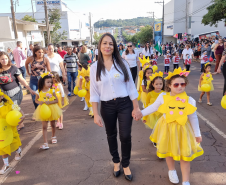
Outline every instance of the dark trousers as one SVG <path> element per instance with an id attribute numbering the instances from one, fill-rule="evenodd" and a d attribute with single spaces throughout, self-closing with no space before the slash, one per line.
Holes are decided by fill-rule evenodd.
<path id="1" fill-rule="evenodd" d="M 165 66 L 165 72 L 168 73 L 169 71 L 169 66 Z"/>
<path id="2" fill-rule="evenodd" d="M 33 91 L 37 91 L 38 89 L 38 82 L 39 78 L 42 78 L 40 77 L 34 76 L 30 76 L 30 87 Z M 35 99 L 36 95 L 31 95 L 33 103 L 35 107 L 35 109 L 39 106 L 37 105 L 39 104 L 35 103 Z"/>
<path id="3" fill-rule="evenodd" d="M 174 65 L 174 69 L 175 69 L 179 68 L 179 64 L 172 64 Z"/>
<path id="4" fill-rule="evenodd" d="M 21 72 L 24 79 L 26 79 L 26 70 L 25 66 L 22 67 L 18 69 L 21 71 Z"/>
<path id="5" fill-rule="evenodd" d="M 216 72 L 219 66 L 220 61 L 222 56 L 221 54 L 216 54 L 216 60 L 215 71 L 213 72 Z"/>
<path id="6" fill-rule="evenodd" d="M 223 66 L 222 71 L 224 78 L 224 87 L 223 96 L 226 92 L 226 63 L 224 63 Z"/>
<path id="7" fill-rule="evenodd" d="M 185 65 L 186 67 L 186 71 L 189 71 L 190 67 L 190 65 Z"/>
<path id="8" fill-rule="evenodd" d="M 132 75 L 134 83 L 135 83 L 137 75 L 137 66 L 135 67 L 130 68 Z"/>
<path id="9" fill-rule="evenodd" d="M 126 98 L 117 98 L 116 100 L 106 101 L 108 102 L 102 101 L 101 104 L 101 115 L 105 124 L 106 133 L 110 152 L 113 158 L 112 159 L 114 163 L 119 163 L 120 159 L 118 151 L 117 134 L 117 121 L 118 119 L 119 130 L 119 134 L 121 143 L 121 147 L 122 157 L 121 163 L 124 168 L 128 167 L 130 163 L 131 151 L 132 144 L 131 143 L 131 134 L 132 122 L 133 118 L 132 117 L 132 113 L 133 107 L 132 102 L 129 97 L 124 97 Z"/>
<path id="10" fill-rule="evenodd" d="M 201 64 L 201 72 L 205 72 L 203 70 L 203 66 L 206 64 L 202 63 L 204 64 Z"/>
<path id="11" fill-rule="evenodd" d="M 75 82 L 78 74 L 76 73 L 78 72 L 67 72 L 68 87 L 68 92 L 71 92 L 72 93 L 74 89 L 75 85 Z M 71 88 L 72 84 L 73 82 L 73 88 Z"/>

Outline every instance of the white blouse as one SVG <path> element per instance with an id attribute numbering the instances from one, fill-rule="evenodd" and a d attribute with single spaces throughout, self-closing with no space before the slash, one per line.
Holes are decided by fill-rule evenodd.
<path id="1" fill-rule="evenodd" d="M 141 111 L 143 116 L 145 116 L 155 112 L 158 110 L 159 106 L 163 104 L 164 102 L 163 95 L 166 95 L 166 93 L 161 93 L 153 104 L 149 106 L 143 110 Z M 190 122 L 194 132 L 195 136 L 196 137 L 200 137 L 201 135 L 200 129 L 199 127 L 199 123 L 198 119 L 197 114 L 196 112 L 192 113 L 194 114 L 188 115 L 188 118 Z M 189 103 L 196 107 L 196 101 L 191 97 L 189 97 Z"/>
<path id="2" fill-rule="evenodd" d="M 125 97 L 129 96 L 132 101 L 138 97 L 138 93 L 135 86 L 131 73 L 129 66 L 126 61 L 123 61 L 125 65 L 129 75 L 129 81 L 125 82 L 123 73 L 119 66 L 115 63 L 115 64 L 117 68 L 121 73 L 118 72 L 113 64 L 110 70 L 105 69 L 105 73 L 104 75 L 102 71 L 101 74 L 101 80 L 96 82 L 96 78 L 97 66 L 98 61 L 93 64 L 92 65 L 90 71 L 90 102 L 108 101 L 116 98 Z"/>
<path id="3" fill-rule="evenodd" d="M 61 83 L 58 83 L 58 87 L 60 91 L 61 95 L 61 97 L 65 97 L 65 95 L 63 87 Z"/>
<path id="4" fill-rule="evenodd" d="M 153 50 L 151 46 L 150 48 L 150 52 L 148 47 L 146 52 L 145 48 L 143 48 L 142 54 L 146 56 L 150 56 L 149 57 L 153 54 Z"/>
<path id="5" fill-rule="evenodd" d="M 126 60 L 128 63 L 130 68 L 138 66 L 137 65 L 137 61 L 139 61 L 138 54 L 134 53 L 136 54 L 133 53 L 133 54 L 128 53 L 130 54 L 126 55 L 125 50 L 122 54 L 122 58 Z"/>

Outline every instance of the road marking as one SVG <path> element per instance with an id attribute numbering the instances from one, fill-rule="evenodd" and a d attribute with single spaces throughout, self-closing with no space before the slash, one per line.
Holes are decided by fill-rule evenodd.
<path id="1" fill-rule="evenodd" d="M 205 122 L 213 129 L 220 135 L 225 139 L 226 139 L 226 134 L 220 130 L 212 123 L 202 115 L 198 112 L 197 113 L 198 117 L 199 117 Z"/>
<path id="2" fill-rule="evenodd" d="M 4 183 L 4 182 L 10 174 L 16 167 L 18 163 L 22 161 L 22 159 L 31 148 L 36 142 L 37 141 L 42 137 L 42 131 L 40 131 L 23 149 L 22 152 L 21 160 L 20 161 L 16 161 L 14 160 L 11 162 L 10 162 L 9 166 L 10 164 L 10 169 L 3 175 L 0 176 L 0 184 Z M 75 100 L 78 97 L 76 96 L 74 98 L 73 96 L 71 103 L 69 104 L 72 104 Z M 70 105 L 64 110 L 66 111 Z M 48 126 L 48 130 L 50 127 L 50 123 Z M 30 114 L 26 114 L 24 115 L 28 115 Z"/>

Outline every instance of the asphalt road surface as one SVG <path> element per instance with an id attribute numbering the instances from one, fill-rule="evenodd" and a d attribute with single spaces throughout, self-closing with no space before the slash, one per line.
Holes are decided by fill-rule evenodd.
<path id="1" fill-rule="evenodd" d="M 122 185 L 126 184 L 143 185 L 155 184 L 158 185 L 170 185 L 168 178 L 168 171 L 165 160 L 160 160 L 156 155 L 156 151 L 149 139 L 151 130 L 145 128 L 144 124 L 140 121 L 133 121 L 132 140 L 132 154 L 130 167 L 134 177 L 132 182 L 127 182 L 122 174 L 118 179 L 113 176 L 113 164 L 108 149 L 106 134 L 104 128 L 100 128 L 93 123 L 93 119 L 88 115 L 88 111 L 83 111 L 84 103 L 80 101 L 81 98 L 75 96 L 70 98 L 70 104 L 64 114 L 64 127 L 63 131 L 57 130 L 56 135 L 58 139 L 58 143 L 54 145 L 49 144 L 50 149 L 45 151 L 38 149 L 43 142 L 40 122 L 31 121 L 31 117 L 34 110 L 30 96 L 26 95 L 22 104 L 22 108 L 27 115 L 25 123 L 25 129 L 20 131 L 23 147 L 23 159 L 18 163 L 13 160 L 14 153 L 10 159 L 11 171 L 7 174 L 0 177 L 0 184 L 9 185 L 65 185 L 69 184 L 78 185 L 102 185 L 106 184 L 111 185 Z M 213 104 L 212 108 L 206 104 L 206 96 L 204 96 L 202 104 L 197 103 L 200 126 L 203 138 L 202 146 L 204 149 L 204 155 L 194 160 L 191 164 L 191 177 L 190 181 L 192 185 L 226 185 L 226 179 L 226 111 L 220 105 L 223 88 L 223 76 L 220 74 L 214 76 L 213 82 L 215 89 L 211 94 L 211 101 Z M 187 88 L 187 93 L 198 101 L 199 95 L 197 88 L 200 75 L 200 64 L 193 61 L 189 77 L 189 84 Z M 182 182 L 179 162 L 176 162 L 176 167 L 180 180 L 180 185 Z M 158 62 L 160 71 L 164 69 L 162 58 Z M 0 166 L 4 165 L 1 159 L 0 161 Z M 49 140 L 51 136 L 51 133 L 49 128 Z M 173 70 L 172 64 L 170 70 Z"/>

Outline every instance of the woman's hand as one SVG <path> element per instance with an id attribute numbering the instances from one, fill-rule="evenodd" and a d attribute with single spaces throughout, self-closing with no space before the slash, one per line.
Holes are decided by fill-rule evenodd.
<path id="1" fill-rule="evenodd" d="M 143 116 L 139 108 L 137 108 L 132 111 L 132 117 L 135 119 L 133 120 L 139 121 Z"/>
<path id="2" fill-rule="evenodd" d="M 101 117 L 97 114 L 98 115 L 94 115 L 94 123 L 98 125 L 99 127 L 103 127 L 103 123 Z"/>
<path id="3" fill-rule="evenodd" d="M 29 91 L 32 95 L 36 95 L 36 92 L 32 90 L 29 90 Z"/>
<path id="4" fill-rule="evenodd" d="M 217 73 L 221 73 L 221 69 L 220 66 L 217 70 Z"/>
<path id="5" fill-rule="evenodd" d="M 196 141 L 197 143 L 201 143 L 202 141 L 202 137 L 200 136 L 201 137 L 196 137 Z"/>
<path id="6" fill-rule="evenodd" d="M 146 123 L 146 120 L 141 121 L 144 123 Z"/>

